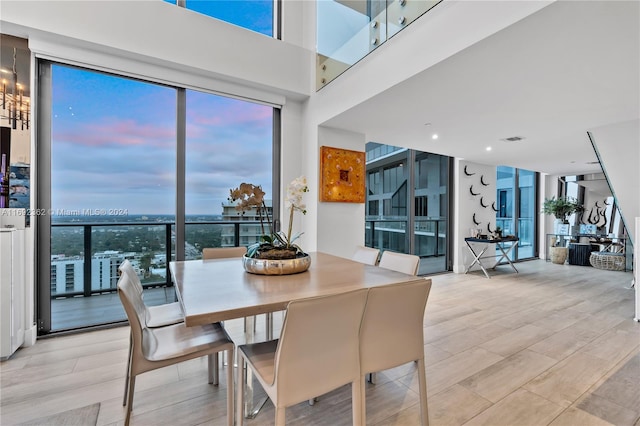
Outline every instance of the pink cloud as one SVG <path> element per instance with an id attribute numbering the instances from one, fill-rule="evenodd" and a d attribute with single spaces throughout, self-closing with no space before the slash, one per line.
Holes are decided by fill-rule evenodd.
<path id="1" fill-rule="evenodd" d="M 169 127 L 154 125 L 142 125 L 129 118 L 129 120 L 94 123 L 85 123 L 69 131 L 54 134 L 54 139 L 66 142 L 88 146 L 108 146 L 112 145 L 121 146 L 130 146 L 150 144 L 156 145 L 163 144 L 175 144 L 175 131 Z"/>

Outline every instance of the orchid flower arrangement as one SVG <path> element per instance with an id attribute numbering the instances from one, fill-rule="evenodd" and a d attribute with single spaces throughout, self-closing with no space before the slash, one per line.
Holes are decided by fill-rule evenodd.
<path id="1" fill-rule="evenodd" d="M 285 204 L 289 212 L 289 222 L 287 234 L 282 231 L 275 233 L 272 230 L 271 220 L 264 199 L 265 194 L 261 187 L 251 184 L 243 183 L 237 188 L 230 190 L 229 200 L 233 202 L 239 201 L 236 206 L 236 210 L 245 211 L 254 207 L 258 209 L 262 232 L 260 241 L 251 245 L 247 249 L 246 257 L 260 257 L 262 253 L 278 251 L 288 251 L 292 257 L 304 251 L 298 246 L 293 244 L 303 233 L 298 233 L 292 236 L 292 229 L 295 210 L 306 214 L 306 206 L 302 199 L 304 193 L 309 191 L 306 177 L 300 176 L 292 181 L 287 188 Z M 265 232 L 264 222 L 268 223 L 268 232 Z"/>

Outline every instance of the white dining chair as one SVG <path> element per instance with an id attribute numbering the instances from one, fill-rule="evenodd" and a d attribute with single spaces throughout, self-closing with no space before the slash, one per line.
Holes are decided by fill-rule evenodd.
<path id="1" fill-rule="evenodd" d="M 173 302 L 159 305 L 150 305 L 145 304 L 145 311 L 147 326 L 152 328 L 165 326 L 181 322 L 185 319 L 179 302 Z M 127 274 L 132 282 L 135 288 L 141 295 L 144 301 L 143 287 L 140 280 L 131 263 L 129 260 L 124 260 L 119 267 L 120 274 Z"/>
<path id="2" fill-rule="evenodd" d="M 378 266 L 382 268 L 393 270 L 411 275 L 417 275 L 420 260 L 419 256 L 401 253 L 386 250 L 382 252 Z"/>
<path id="3" fill-rule="evenodd" d="M 211 259 L 230 258 L 241 257 L 247 252 L 247 248 L 243 246 L 237 247 L 221 247 L 207 248 L 203 248 L 202 253 L 202 260 Z"/>
<path id="4" fill-rule="evenodd" d="M 424 351 L 423 322 L 426 305 L 431 286 L 431 279 L 420 279 L 415 281 L 370 288 L 360 330 L 360 359 L 361 377 L 359 382 L 362 387 L 361 413 L 362 425 L 366 424 L 366 407 L 365 378 L 366 374 L 381 371 L 415 361 L 417 368 L 422 426 L 428 426 L 428 416 Z"/>
<path id="5" fill-rule="evenodd" d="M 218 384 L 214 374 L 214 368 L 217 364 L 219 352 L 225 351 L 229 359 L 233 359 L 234 345 L 232 341 L 219 323 L 188 327 L 183 323 L 154 328 L 149 328 L 146 324 L 145 305 L 137 288 L 127 274 L 122 274 L 118 282 L 118 294 L 130 324 L 132 339 L 126 408 L 125 426 L 129 425 L 131 416 L 136 377 L 140 374 L 163 367 L 199 357 L 208 356 L 208 367 L 209 383 Z M 233 390 L 233 368 L 227 368 L 227 426 L 233 426 L 234 421 L 233 414 L 234 395 Z"/>
<path id="6" fill-rule="evenodd" d="M 358 245 L 352 257 L 352 260 L 369 265 L 376 265 L 380 254 L 380 250 L 379 249 Z"/>
<path id="7" fill-rule="evenodd" d="M 146 326 L 150 328 L 162 327 L 183 322 L 184 318 L 183 312 L 179 302 L 175 302 L 164 304 L 151 306 L 147 306 L 144 302 L 143 286 L 137 274 L 129 260 L 125 260 L 119 266 L 120 275 L 127 275 L 131 283 L 132 287 L 140 296 L 143 301 L 143 306 Z M 130 332 L 129 351 L 127 361 L 125 384 L 123 400 L 123 406 L 126 404 L 129 386 L 132 351 L 133 349 L 133 336 Z M 216 365 L 214 373 L 217 381 L 218 370 Z"/>
<path id="8" fill-rule="evenodd" d="M 309 400 L 349 383 L 352 387 L 352 416 L 354 425 L 361 425 L 361 393 L 358 336 L 368 290 L 363 289 L 335 295 L 323 296 L 289 302 L 280 339 L 238 346 L 238 364 L 236 420 L 238 426 L 243 425 L 244 386 L 246 375 L 245 367 L 253 371 L 275 407 L 275 426 L 285 425 L 285 407 Z"/>

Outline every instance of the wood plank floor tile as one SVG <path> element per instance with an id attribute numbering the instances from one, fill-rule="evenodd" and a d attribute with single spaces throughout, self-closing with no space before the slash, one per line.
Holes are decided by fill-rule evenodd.
<path id="1" fill-rule="evenodd" d="M 570 407 L 557 417 L 549 426 L 617 426 L 598 417 L 592 415 L 584 411 L 574 407 Z"/>
<path id="2" fill-rule="evenodd" d="M 548 424 L 563 411 L 563 408 L 537 395 L 522 389 L 519 389 L 481 413 L 469 421 L 465 423 L 465 426 L 479 426 L 483 425 L 490 426 L 525 426 L 544 425 Z"/>
<path id="3" fill-rule="evenodd" d="M 428 390 L 429 395 L 433 395 L 467 378 L 487 367 L 503 359 L 504 358 L 483 348 L 473 348 L 453 356 L 426 368 L 426 374 Z M 411 381 L 409 385 L 412 389 L 417 390 L 417 377 Z"/>
<path id="4" fill-rule="evenodd" d="M 529 324 L 521 327 L 510 332 L 480 344 L 479 347 L 484 348 L 502 356 L 509 356 L 538 342 L 546 338 L 553 333 L 553 331 Z"/>
<path id="5" fill-rule="evenodd" d="M 557 363 L 556 360 L 529 350 L 523 350 L 500 361 L 482 370 L 470 377 L 460 382 L 460 385 L 476 393 L 486 399 L 493 402 L 497 402 L 546 370 Z"/>
<path id="6" fill-rule="evenodd" d="M 612 367 L 612 363 L 594 356 L 582 353 L 574 353 L 522 387 L 560 405 L 567 407 L 604 376 Z"/>
<path id="7" fill-rule="evenodd" d="M 429 398 L 430 426 L 443 425 L 455 426 L 463 424 L 492 405 L 491 402 L 481 397 L 477 394 L 459 385 L 453 385 L 447 389 Z"/>

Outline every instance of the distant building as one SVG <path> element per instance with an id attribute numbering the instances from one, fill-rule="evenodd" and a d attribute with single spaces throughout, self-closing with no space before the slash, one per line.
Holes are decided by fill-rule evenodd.
<path id="1" fill-rule="evenodd" d="M 143 277 L 143 271 L 139 267 L 139 263 L 138 254 L 133 252 L 122 253 L 117 251 L 106 251 L 95 253 L 91 260 L 91 291 L 97 291 L 101 290 L 108 291 L 112 291 L 116 288 L 118 277 L 118 269 L 121 263 L 127 258 L 132 264 L 138 276 Z M 80 256 L 68 257 L 61 255 L 53 255 L 51 258 L 51 279 L 50 283 L 52 296 L 61 295 L 71 293 L 84 293 L 84 258 Z"/>
<path id="2" fill-rule="evenodd" d="M 222 216 L 222 221 L 239 222 L 237 221 L 256 222 L 260 222 L 260 216 L 257 208 L 254 207 L 243 212 L 236 209 L 236 203 L 227 202 L 222 204 L 223 209 Z M 253 223 L 244 225 L 240 225 L 239 234 L 239 246 L 247 246 L 259 241 L 260 236 L 268 232 L 268 225 L 265 221 L 263 233 L 261 223 Z M 221 247 L 227 247 L 235 246 L 235 226 L 224 226 L 222 232 L 222 238 Z M 273 220 L 273 213 L 272 200 L 265 200 L 268 217 Z M 266 217 L 263 211 L 263 221 Z"/>

